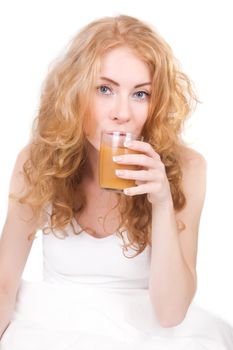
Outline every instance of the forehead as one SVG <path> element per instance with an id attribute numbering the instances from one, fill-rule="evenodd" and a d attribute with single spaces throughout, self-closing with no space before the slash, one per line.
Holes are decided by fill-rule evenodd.
<path id="1" fill-rule="evenodd" d="M 128 47 L 120 47 L 112 49 L 108 52 L 101 58 L 100 65 L 100 76 L 108 77 L 120 83 L 124 83 L 130 82 L 135 85 L 139 84 L 143 82 L 147 82 L 151 80 L 151 73 L 149 68 L 147 64 Z"/>

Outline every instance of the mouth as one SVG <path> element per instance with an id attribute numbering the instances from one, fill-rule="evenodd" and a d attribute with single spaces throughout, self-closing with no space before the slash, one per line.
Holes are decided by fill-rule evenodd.
<path id="1" fill-rule="evenodd" d="M 106 133 L 110 135 L 123 136 L 129 134 L 135 134 L 131 131 L 121 130 L 111 129 L 113 130 L 102 130 L 101 134 Z"/>

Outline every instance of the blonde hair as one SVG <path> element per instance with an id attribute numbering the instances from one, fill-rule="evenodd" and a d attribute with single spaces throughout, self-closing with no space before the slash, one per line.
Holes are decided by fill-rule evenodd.
<path id="1" fill-rule="evenodd" d="M 115 47 L 126 46 L 148 64 L 152 75 L 152 92 L 150 100 L 149 115 L 142 132 L 145 141 L 150 143 L 159 155 L 165 166 L 167 175 L 170 185 L 175 210 L 179 212 L 185 205 L 186 200 L 182 188 L 182 173 L 179 153 L 180 147 L 183 143 L 181 136 L 183 124 L 190 113 L 196 99 L 189 79 L 180 69 L 171 49 L 161 36 L 147 24 L 130 16 L 121 15 L 114 17 L 108 17 L 97 20 L 84 27 L 72 41 L 63 57 L 55 62 L 47 77 L 42 91 L 38 115 L 34 122 L 30 147 L 30 156 L 24 166 L 24 173 L 28 192 L 19 199 L 21 203 L 28 203 L 38 217 L 44 212 L 47 203 L 51 203 L 52 210 L 51 214 L 50 227 L 51 231 L 63 230 L 65 238 L 65 225 L 72 223 L 72 219 L 76 213 L 80 213 L 85 209 L 86 199 L 79 185 L 84 174 L 83 170 L 86 161 L 84 127 L 85 117 L 88 113 L 89 103 L 88 98 L 91 94 L 95 80 L 100 68 L 101 57 L 107 52 Z M 151 205 L 146 195 L 131 197 L 118 194 L 118 207 L 121 218 L 119 229 L 120 235 L 124 229 L 128 232 L 129 244 L 124 246 L 126 250 L 129 245 L 137 247 L 138 254 L 143 251 L 147 244 L 151 242 Z"/>

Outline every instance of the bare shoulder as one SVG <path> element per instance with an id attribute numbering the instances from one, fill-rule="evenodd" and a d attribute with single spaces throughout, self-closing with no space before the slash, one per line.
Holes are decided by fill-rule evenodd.
<path id="1" fill-rule="evenodd" d="M 202 154 L 195 150 L 189 147 L 185 146 L 180 146 L 179 150 L 181 163 L 183 171 L 185 169 L 187 170 L 191 168 L 196 167 L 200 169 L 205 169 L 207 165 L 207 164 L 206 160 Z"/>
<path id="2" fill-rule="evenodd" d="M 207 164 L 206 160 L 202 154 L 195 150 L 191 148 L 184 146 L 180 146 L 180 156 L 182 172 L 182 178 L 183 188 L 186 195 L 188 197 L 192 196 L 193 198 L 197 196 L 204 199 L 205 195 L 206 187 L 206 176 Z"/>
<path id="3" fill-rule="evenodd" d="M 27 144 L 18 154 L 16 158 L 16 159 L 13 172 L 13 176 L 19 173 L 19 172 L 21 173 L 23 169 L 23 166 L 25 163 L 30 157 L 31 148 L 31 144 Z"/>
<path id="4" fill-rule="evenodd" d="M 9 192 L 11 195 L 10 197 L 11 199 L 16 195 L 23 192 L 25 187 L 25 183 L 23 173 L 23 169 L 24 165 L 30 157 L 31 144 L 27 144 L 22 150 L 21 149 L 16 158 L 16 159 L 11 177 L 10 181 L 10 185 Z"/>
<path id="5" fill-rule="evenodd" d="M 31 144 L 28 144 L 20 150 L 17 156 L 16 160 L 16 164 L 19 168 L 22 167 L 25 162 L 29 159 L 31 150 Z"/>

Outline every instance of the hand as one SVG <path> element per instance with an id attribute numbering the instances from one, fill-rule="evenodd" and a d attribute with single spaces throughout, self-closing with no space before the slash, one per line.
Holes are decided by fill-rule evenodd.
<path id="1" fill-rule="evenodd" d="M 166 174 L 165 167 L 163 163 L 160 158 L 159 154 L 155 152 L 151 145 L 148 143 L 136 140 L 128 142 L 125 146 L 130 149 L 141 152 L 141 154 L 127 154 L 113 157 L 114 162 L 121 164 L 139 165 L 142 168 L 139 170 L 116 170 L 116 175 L 121 178 L 127 179 L 136 180 L 137 186 L 124 189 L 124 194 L 131 196 L 143 194 L 147 193 L 147 197 L 149 201 L 154 205 L 158 205 L 170 202 L 171 204 L 172 199 L 169 182 Z"/>

